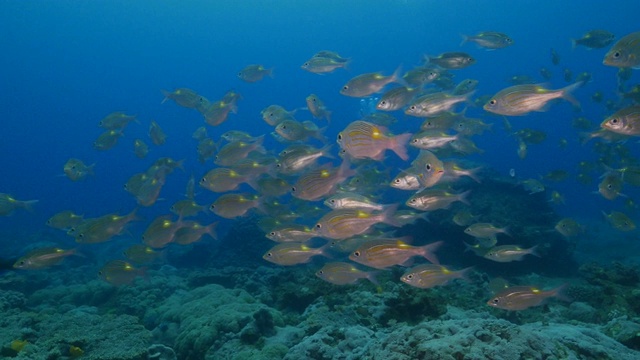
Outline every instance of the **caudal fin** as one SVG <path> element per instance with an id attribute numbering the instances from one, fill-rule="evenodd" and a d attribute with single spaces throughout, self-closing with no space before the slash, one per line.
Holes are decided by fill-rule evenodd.
<path id="1" fill-rule="evenodd" d="M 392 137 L 390 140 L 390 145 L 391 145 L 390 149 L 400 157 L 404 161 L 408 160 L 409 157 L 407 151 L 407 144 L 411 138 L 412 134 L 410 133 L 405 133 Z"/>
<path id="2" fill-rule="evenodd" d="M 439 249 L 444 242 L 442 241 L 437 241 L 439 242 L 432 243 L 421 247 L 422 251 L 421 255 L 429 261 L 434 264 L 439 264 L 439 261 L 434 252 Z"/>
<path id="3" fill-rule="evenodd" d="M 572 94 L 573 91 L 577 88 L 582 86 L 584 82 L 583 81 L 579 81 L 566 87 L 561 90 L 562 91 L 562 95 L 561 97 L 566 100 L 573 104 L 576 108 L 581 108 L 581 106 L 579 102 Z"/>

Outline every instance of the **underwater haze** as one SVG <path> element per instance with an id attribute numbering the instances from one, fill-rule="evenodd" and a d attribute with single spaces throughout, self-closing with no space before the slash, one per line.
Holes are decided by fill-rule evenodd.
<path id="1" fill-rule="evenodd" d="M 3 166 L 0 187 L 0 359 L 395 359 L 640 359 L 640 251 L 638 199 L 640 195 L 640 50 L 639 5 L 629 1 L 426 1 L 410 0 L 336 1 L 0 1 L 0 152 Z"/>

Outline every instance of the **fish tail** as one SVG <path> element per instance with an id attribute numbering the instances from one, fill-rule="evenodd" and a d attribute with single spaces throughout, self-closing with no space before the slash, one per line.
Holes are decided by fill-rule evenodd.
<path id="1" fill-rule="evenodd" d="M 40 201 L 38 200 L 29 200 L 27 201 L 22 201 L 20 204 L 24 209 L 32 213 L 34 212 L 34 205 Z"/>
<path id="2" fill-rule="evenodd" d="M 459 46 L 463 46 L 465 44 L 469 41 L 469 36 L 462 34 L 460 34 L 462 38 L 462 40 Z"/>
<path id="3" fill-rule="evenodd" d="M 412 134 L 410 133 L 404 133 L 390 138 L 390 145 L 391 145 L 390 149 L 400 157 L 404 161 L 408 160 L 407 144 L 411 138 Z"/>
<path id="4" fill-rule="evenodd" d="M 331 122 L 332 111 L 326 110 L 325 109 L 324 114 L 328 124 L 332 123 Z"/>
<path id="5" fill-rule="evenodd" d="M 324 133 L 327 129 L 327 127 L 323 127 L 311 133 L 312 137 L 317 139 L 324 143 L 328 143 L 328 140 Z"/>
<path id="6" fill-rule="evenodd" d="M 580 108 L 581 106 L 579 102 L 571 93 L 577 88 L 582 86 L 584 82 L 583 81 L 579 81 L 566 87 L 562 89 L 561 90 L 561 97 L 566 100 L 573 104 L 576 108 Z"/>
<path id="7" fill-rule="evenodd" d="M 476 168 L 470 169 L 466 175 L 478 183 L 481 183 L 481 179 L 478 177 L 478 173 L 481 169 L 482 171 L 482 167 L 478 167 Z"/>
<path id="8" fill-rule="evenodd" d="M 467 191 L 457 195 L 457 200 L 467 205 L 471 205 L 467 198 L 471 192 L 471 190 L 467 190 Z"/>
<path id="9" fill-rule="evenodd" d="M 397 210 L 399 204 L 390 204 L 392 205 L 387 205 L 384 209 L 381 214 L 382 218 L 382 222 L 395 227 L 400 227 L 401 225 L 393 216 Z"/>
<path id="10" fill-rule="evenodd" d="M 271 67 L 273 68 L 267 69 L 267 74 L 270 78 L 274 78 L 274 71 L 275 67 Z"/>
<path id="11" fill-rule="evenodd" d="M 394 72 L 391 77 L 391 81 L 389 82 L 394 82 L 401 85 L 402 86 L 409 87 L 408 83 L 404 80 L 402 70 L 402 65 L 399 65 Z"/>
<path id="12" fill-rule="evenodd" d="M 379 273 L 378 271 L 370 271 L 372 272 L 367 272 L 366 278 L 377 287 L 379 287 L 381 286 L 377 280 L 377 278 L 376 278 Z"/>
<path id="13" fill-rule="evenodd" d="M 164 104 L 169 98 L 169 96 L 171 93 L 163 89 L 163 90 L 160 91 L 163 93 L 164 97 L 162 101 L 161 100 L 161 104 Z"/>
<path id="14" fill-rule="evenodd" d="M 206 234 L 210 235 L 214 240 L 218 240 L 218 236 L 216 230 L 217 224 L 218 226 L 219 221 L 217 221 L 210 224 L 206 227 Z"/>
<path id="15" fill-rule="evenodd" d="M 473 281 L 470 277 L 469 274 L 474 268 L 473 266 L 462 269 L 458 272 L 459 274 L 459 278 L 462 279 L 467 282 L 472 283 L 473 283 Z"/>
<path id="16" fill-rule="evenodd" d="M 444 242 L 442 241 L 432 243 L 428 244 L 421 247 L 422 251 L 420 255 L 427 259 L 429 261 L 434 264 L 439 264 L 439 261 L 434 252 L 439 249 Z"/>
<path id="17" fill-rule="evenodd" d="M 339 168 L 338 173 L 339 171 L 339 175 L 338 177 L 342 179 L 346 179 L 357 174 L 356 170 L 350 168 L 351 165 L 349 160 L 345 157 L 342 162 Z"/>
<path id="18" fill-rule="evenodd" d="M 566 292 L 570 284 L 568 283 L 564 283 L 558 287 L 549 291 L 549 295 L 558 299 L 562 301 L 568 302 L 572 302 L 574 300 L 566 294 Z"/>
<path id="19" fill-rule="evenodd" d="M 541 257 L 541 256 L 538 251 L 538 246 L 540 245 L 536 245 L 534 246 L 528 250 L 528 254 L 533 255 L 537 257 Z"/>
<path id="20" fill-rule="evenodd" d="M 577 41 L 574 39 L 570 39 L 572 46 L 571 45 L 572 50 L 576 50 L 575 49 L 577 46 Z"/>

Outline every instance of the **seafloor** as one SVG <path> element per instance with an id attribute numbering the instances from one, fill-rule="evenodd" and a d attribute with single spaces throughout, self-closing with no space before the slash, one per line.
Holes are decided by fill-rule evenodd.
<path id="1" fill-rule="evenodd" d="M 509 264 L 496 264 L 464 251 L 462 230 L 449 221 L 450 212 L 434 212 L 428 222 L 422 221 L 398 230 L 399 235 L 411 235 L 417 243 L 428 243 L 442 237 L 447 244 L 438 254 L 442 262 L 456 267 L 475 266 L 471 281 L 456 281 L 449 285 L 428 290 L 413 288 L 397 280 L 404 270 L 400 267 L 378 273 L 380 288 L 366 281 L 350 286 L 336 286 L 313 276 L 324 260 L 291 267 L 278 267 L 262 260 L 261 256 L 271 245 L 257 225 L 257 217 L 251 216 L 237 221 L 221 241 L 206 240 L 187 247 L 170 248 L 164 263 L 150 266 L 145 277 L 138 278 L 133 285 L 116 287 L 97 278 L 90 251 L 83 257 L 71 257 L 61 266 L 39 271 L 8 271 L 0 275 L 0 354 L 3 359 L 90 359 L 94 360 L 167 359 L 403 359 L 640 359 L 640 268 L 614 261 L 604 265 L 583 256 L 600 237 L 616 243 L 609 228 L 594 223 L 583 237 L 571 243 L 550 230 L 557 219 L 542 193 L 531 195 L 506 180 L 486 180 L 473 186 L 472 208 L 482 212 L 482 221 L 509 220 L 524 246 L 539 245 L 542 257 Z M 513 283 L 539 285 L 546 288 L 567 282 L 570 302 L 552 300 L 545 305 L 515 312 L 488 307 L 490 279 L 501 275 Z M 28 235 L 40 245 L 56 243 L 58 233 L 46 232 Z"/>

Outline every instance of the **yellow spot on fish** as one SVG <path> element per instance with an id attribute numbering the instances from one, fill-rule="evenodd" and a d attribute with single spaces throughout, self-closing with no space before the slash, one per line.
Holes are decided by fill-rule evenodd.
<path id="1" fill-rule="evenodd" d="M 162 223 L 162 227 L 164 228 L 168 228 L 171 224 L 171 221 L 167 220 L 164 220 Z"/>
<path id="2" fill-rule="evenodd" d="M 330 171 L 326 170 L 322 170 L 320 174 L 320 175 L 322 178 L 326 178 L 330 176 L 331 175 Z"/>
<path id="3" fill-rule="evenodd" d="M 370 216 L 370 214 L 366 212 L 361 211 L 357 211 L 357 213 L 356 214 L 358 218 L 369 218 Z"/>

